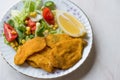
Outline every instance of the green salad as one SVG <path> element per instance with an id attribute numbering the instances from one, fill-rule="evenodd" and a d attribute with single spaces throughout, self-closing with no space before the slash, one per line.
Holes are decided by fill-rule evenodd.
<path id="1" fill-rule="evenodd" d="M 24 44 L 27 40 L 31 39 L 37 36 L 43 37 L 49 34 L 53 34 L 62 33 L 62 30 L 59 29 L 57 24 L 55 20 L 55 17 L 54 10 L 56 10 L 56 6 L 54 2 L 50 1 L 48 1 L 44 3 L 43 4 L 42 0 L 22 0 L 24 5 L 22 9 L 23 10 L 11 10 L 11 16 L 8 21 L 7 20 L 4 24 L 4 37 L 5 43 L 11 46 L 12 46 L 16 51 L 19 46 Z"/>

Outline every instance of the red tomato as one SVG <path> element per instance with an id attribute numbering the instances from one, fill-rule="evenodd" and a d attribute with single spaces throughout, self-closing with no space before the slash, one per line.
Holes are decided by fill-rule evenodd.
<path id="1" fill-rule="evenodd" d="M 14 41 L 17 37 L 18 35 L 14 28 L 10 25 L 6 23 L 4 23 L 4 31 L 5 37 L 8 42 Z"/>
<path id="2" fill-rule="evenodd" d="M 28 25 L 29 27 L 33 27 L 36 26 L 36 22 L 33 22 L 30 18 L 28 21 Z"/>
<path id="3" fill-rule="evenodd" d="M 27 24 L 26 25 L 30 27 L 31 31 L 34 32 L 36 28 L 36 22 L 34 22 L 29 18 L 30 19 L 25 19 L 27 20 Z"/>
<path id="4" fill-rule="evenodd" d="M 53 14 L 49 8 L 45 7 L 43 10 L 43 16 L 46 21 L 50 24 L 54 24 L 55 23 L 54 19 L 54 15 Z"/>
<path id="5" fill-rule="evenodd" d="M 36 26 L 35 26 L 31 28 L 31 31 L 35 31 L 36 30 Z"/>

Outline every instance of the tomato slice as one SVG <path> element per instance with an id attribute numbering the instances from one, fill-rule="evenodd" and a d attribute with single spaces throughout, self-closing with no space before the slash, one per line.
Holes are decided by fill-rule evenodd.
<path id="1" fill-rule="evenodd" d="M 31 31 L 35 31 L 36 27 L 36 22 L 34 22 L 30 19 L 26 20 L 28 21 L 27 26 L 29 26 L 31 30 Z"/>
<path id="2" fill-rule="evenodd" d="M 35 31 L 36 30 L 36 26 L 33 26 L 31 29 L 31 31 Z"/>
<path id="3" fill-rule="evenodd" d="M 10 25 L 6 23 L 4 23 L 4 31 L 5 37 L 8 42 L 14 41 L 17 37 L 18 35 L 14 28 Z"/>
<path id="4" fill-rule="evenodd" d="M 36 26 L 36 22 L 33 22 L 30 18 L 28 21 L 28 25 L 29 27 L 33 27 Z"/>
<path id="5" fill-rule="evenodd" d="M 47 24 L 53 24 L 54 26 L 55 21 L 54 20 L 54 16 L 50 9 L 46 7 L 43 9 L 43 15 L 44 19 L 49 23 Z"/>

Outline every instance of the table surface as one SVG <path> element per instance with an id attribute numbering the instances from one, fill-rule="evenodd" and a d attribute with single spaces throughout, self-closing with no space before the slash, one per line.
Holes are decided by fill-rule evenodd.
<path id="1" fill-rule="evenodd" d="M 120 35 L 119 37 L 120 31 L 120 0 L 70 0 L 72 1 L 82 8 L 85 13 L 86 13 L 90 20 L 92 25 L 94 36 L 94 42 L 92 50 L 89 56 L 83 65 L 81 66 L 75 71 L 66 76 L 55 79 L 50 79 L 53 80 L 120 80 Z M 28 77 L 17 72 L 9 66 L 1 56 L 0 57 L 0 80 L 43 80 L 41 79 L 36 79 Z M 0 0 L 0 19 L 1 19 L 7 10 L 13 5 L 20 0 Z"/>

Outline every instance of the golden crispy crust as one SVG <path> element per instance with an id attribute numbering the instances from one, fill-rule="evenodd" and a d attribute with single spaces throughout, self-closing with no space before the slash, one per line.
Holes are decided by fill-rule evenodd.
<path id="1" fill-rule="evenodd" d="M 36 67 L 42 68 L 42 69 L 47 71 L 48 72 L 53 72 L 54 69 L 51 62 L 49 58 L 49 54 L 51 50 L 51 48 L 46 47 L 46 48 L 39 52 L 35 53 L 35 54 L 30 56 L 30 57 L 27 58 L 27 61 L 31 66 Z"/>
<path id="2" fill-rule="evenodd" d="M 27 58 L 28 57 L 36 52 L 37 52 L 45 48 L 46 44 L 45 39 L 40 37 L 36 37 L 32 39 L 27 41 L 26 43 L 19 47 L 16 54 L 14 58 L 14 63 L 17 65 L 22 65 L 25 61 Z"/>
<path id="3" fill-rule="evenodd" d="M 54 67 L 62 69 L 67 69 L 74 65 L 75 63 L 79 61 L 82 56 L 82 52 L 85 44 L 87 44 L 84 40 L 80 39 L 71 39 L 73 40 L 68 40 L 62 41 L 56 44 L 54 48 L 52 50 L 50 54 L 51 54 L 50 59 L 53 64 Z"/>
<path id="4" fill-rule="evenodd" d="M 39 68 L 35 62 L 34 61 L 26 60 L 27 63 L 31 66 L 35 68 Z"/>
<path id="5" fill-rule="evenodd" d="M 62 70 L 67 69 L 71 67 L 77 63 L 82 57 L 82 53 L 84 48 L 87 44 L 87 42 L 81 38 L 73 38 L 69 36 L 66 34 L 60 34 L 52 35 L 53 34 L 49 35 L 46 38 L 36 37 L 30 40 L 29 40 L 23 45 L 19 47 L 17 53 L 14 58 L 14 63 L 17 65 L 22 65 L 25 61 L 30 65 L 33 67 L 38 68 L 40 68 L 48 72 L 53 72 L 55 68 L 64 69 Z"/>
<path id="6" fill-rule="evenodd" d="M 61 41 L 73 39 L 68 35 L 66 34 L 59 34 L 53 35 L 51 34 L 47 36 L 46 39 L 47 46 L 51 47 L 52 49 L 55 45 L 55 44 Z"/>

